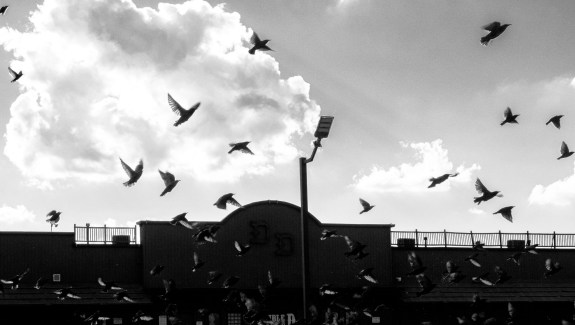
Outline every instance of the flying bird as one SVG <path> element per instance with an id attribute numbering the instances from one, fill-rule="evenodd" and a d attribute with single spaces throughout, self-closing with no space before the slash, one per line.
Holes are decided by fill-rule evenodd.
<path id="1" fill-rule="evenodd" d="M 496 21 L 482 27 L 482 29 L 488 31 L 489 33 L 483 37 L 481 39 L 481 44 L 485 46 L 487 46 L 491 40 L 492 40 L 496 38 L 502 34 L 511 24 L 502 24 Z"/>
<path id="2" fill-rule="evenodd" d="M 505 119 L 499 124 L 502 126 L 507 123 L 513 123 L 518 124 L 517 120 L 515 119 L 520 115 L 514 115 L 511 110 L 508 106 L 504 112 L 504 115 Z"/>
<path id="3" fill-rule="evenodd" d="M 54 292 L 59 300 L 64 300 L 68 298 L 75 299 L 83 299 L 72 292 L 71 288 L 63 288 L 55 291 Z"/>
<path id="4" fill-rule="evenodd" d="M 361 252 L 368 246 L 359 242 L 353 239 L 348 236 L 344 236 L 347 246 L 348 244 L 349 251 L 348 251 L 343 254 L 347 257 L 357 256 L 361 254 Z"/>
<path id="5" fill-rule="evenodd" d="M 123 183 L 124 186 L 128 187 L 132 186 L 139 180 L 142 175 L 143 171 L 143 161 L 141 158 L 135 169 L 136 170 L 132 170 L 130 166 L 128 166 L 120 157 L 121 164 L 125 172 L 128 176 L 129 180 Z"/>
<path id="6" fill-rule="evenodd" d="M 198 252 L 194 252 L 193 256 L 194 262 L 193 269 L 192 267 L 192 272 L 195 272 L 206 263 L 200 259 L 197 253 Z"/>
<path id="7" fill-rule="evenodd" d="M 142 310 L 139 310 L 132 318 L 132 323 L 136 323 L 142 321 L 148 322 L 149 321 L 153 320 L 153 317 L 145 314 Z"/>
<path id="8" fill-rule="evenodd" d="M 206 229 L 202 229 L 193 235 L 193 237 L 197 243 L 201 245 L 206 243 L 209 242 L 213 243 L 217 243 L 216 239 L 214 237 L 216 232 L 212 233 L 209 227 Z"/>
<path id="9" fill-rule="evenodd" d="M 270 288 L 276 288 L 281 282 L 282 281 L 272 275 L 271 270 L 268 270 L 267 277 L 268 283 L 267 287 Z"/>
<path id="10" fill-rule="evenodd" d="M 164 266 L 159 264 L 156 264 L 150 271 L 150 275 L 155 276 L 162 272 L 164 268 Z"/>
<path id="11" fill-rule="evenodd" d="M 163 191 L 160 196 L 164 196 L 166 193 L 171 192 L 180 180 L 176 180 L 173 174 L 172 174 L 168 172 L 163 172 L 160 170 L 158 170 L 165 185 L 165 189 Z"/>
<path id="12" fill-rule="evenodd" d="M 222 275 L 223 274 L 217 271 L 211 271 L 209 272 L 208 273 L 208 279 L 207 281 L 208 285 L 211 285 L 220 279 Z"/>
<path id="13" fill-rule="evenodd" d="M 554 263 L 550 258 L 548 259 L 547 259 L 545 263 L 545 267 L 546 271 L 544 273 L 544 277 L 547 278 L 555 274 L 561 270 L 562 268 L 559 262 L 555 261 Z"/>
<path id="14" fill-rule="evenodd" d="M 516 252 L 508 257 L 507 260 L 510 261 L 514 262 L 517 266 L 520 266 L 520 258 L 523 253 L 524 252 Z"/>
<path id="15" fill-rule="evenodd" d="M 547 126 L 550 122 L 551 123 L 558 129 L 560 129 L 560 119 L 565 115 L 556 115 L 549 119 L 549 120 L 546 124 Z"/>
<path id="16" fill-rule="evenodd" d="M 485 285 L 490 286 L 494 286 L 494 284 L 486 278 L 489 274 L 489 272 L 484 272 L 484 273 L 478 276 L 472 277 L 472 282 L 477 283 L 482 283 Z"/>
<path id="17" fill-rule="evenodd" d="M 170 224 L 175 226 L 179 224 L 189 229 L 194 230 L 196 229 L 196 224 L 192 223 L 191 222 L 187 220 L 186 215 L 188 213 L 181 213 L 173 218 L 170 222 Z"/>
<path id="18" fill-rule="evenodd" d="M 481 265 L 478 261 L 477 258 L 479 254 L 477 253 L 473 253 L 475 254 L 470 255 L 464 259 L 470 263 L 477 267 L 481 267 Z"/>
<path id="19" fill-rule="evenodd" d="M 464 278 L 465 276 L 461 274 L 462 273 L 458 270 L 459 268 L 453 261 L 449 260 L 446 263 L 446 271 L 443 273 L 442 282 L 449 284 L 454 284 L 458 282 Z"/>
<path id="20" fill-rule="evenodd" d="M 224 280 L 222 287 L 223 285 L 223 288 L 230 288 L 235 285 L 239 281 L 239 277 L 235 276 L 231 276 Z"/>
<path id="21" fill-rule="evenodd" d="M 24 277 L 30 270 L 28 267 L 26 270 L 21 273 L 16 275 L 10 279 L 8 280 L 0 279 L 0 283 L 1 282 L 4 284 L 10 284 L 12 290 L 18 289 L 20 282 Z"/>
<path id="22" fill-rule="evenodd" d="M 410 266 L 411 270 L 411 271 L 407 273 L 407 276 L 415 275 L 416 276 L 423 273 L 427 268 L 428 267 L 424 266 L 421 260 L 415 253 L 415 252 L 412 251 L 408 253 L 408 262 Z"/>
<path id="23" fill-rule="evenodd" d="M 239 241 L 234 241 L 234 245 L 237 252 L 236 256 L 240 257 L 244 255 L 250 250 L 251 246 L 248 244 L 243 245 L 238 242 Z"/>
<path id="24" fill-rule="evenodd" d="M 51 281 L 47 278 L 41 277 L 36 281 L 34 288 L 38 290 L 44 286 L 46 284 L 50 282 Z"/>
<path id="25" fill-rule="evenodd" d="M 191 117 L 198 108 L 200 106 L 200 102 L 196 103 L 195 105 L 191 107 L 187 110 L 182 107 L 178 102 L 174 100 L 170 94 L 168 92 L 168 101 L 170 106 L 172 110 L 180 116 L 180 117 L 174 124 L 176 127 L 185 122 Z"/>
<path id="26" fill-rule="evenodd" d="M 366 201 L 360 198 L 359 200 L 363 208 L 363 209 L 359 214 L 370 211 L 374 206 L 371 205 Z"/>
<path id="27" fill-rule="evenodd" d="M 168 279 L 170 280 L 163 279 L 164 289 L 164 294 L 160 295 L 159 297 L 161 300 L 169 302 L 173 300 L 177 289 L 175 281 L 172 279 Z"/>
<path id="28" fill-rule="evenodd" d="M 459 173 L 455 173 L 453 174 L 445 174 L 441 176 L 435 178 L 431 178 L 428 180 L 432 183 L 427 187 L 430 188 L 431 188 L 442 183 L 450 177 L 455 177 L 459 175 Z"/>
<path id="29" fill-rule="evenodd" d="M 368 267 L 370 268 L 365 268 L 360 271 L 356 276 L 359 279 L 363 279 L 367 281 L 376 284 L 380 282 L 373 277 L 372 273 L 374 269 L 373 267 Z"/>
<path id="30" fill-rule="evenodd" d="M 497 276 L 497 280 L 495 281 L 495 285 L 504 283 L 510 279 L 511 279 L 511 275 L 510 277 L 505 270 L 499 266 L 495 266 L 495 268 L 494 269 Z"/>
<path id="31" fill-rule="evenodd" d="M 481 196 L 477 197 L 474 197 L 474 203 L 477 203 L 478 205 L 483 201 L 487 201 L 491 199 L 496 196 L 498 197 L 502 197 L 504 195 L 500 194 L 500 191 L 494 191 L 492 192 L 487 189 L 480 180 L 478 177 L 475 184 L 475 187 L 477 191 Z"/>
<path id="32" fill-rule="evenodd" d="M 125 290 L 121 291 L 114 294 L 114 298 L 119 301 L 125 301 L 127 302 L 133 303 L 137 302 L 128 296 L 128 292 Z"/>
<path id="33" fill-rule="evenodd" d="M 253 32 L 253 34 L 250 41 L 253 46 L 249 51 L 250 54 L 254 55 L 256 50 L 265 51 L 274 51 L 266 45 L 270 41 L 268 40 L 260 40 L 260 39 L 256 32 Z"/>
<path id="34" fill-rule="evenodd" d="M 14 82 L 20 79 L 23 75 L 22 71 L 18 72 L 18 73 L 14 71 L 11 67 L 8 67 L 9 72 L 13 78 L 11 82 L 13 83 Z"/>
<path id="35" fill-rule="evenodd" d="M 340 236 L 339 234 L 338 236 L 336 230 L 332 230 L 332 231 L 325 229 L 322 232 L 322 237 L 321 235 L 320 240 L 325 240 L 329 238 L 341 237 Z"/>
<path id="36" fill-rule="evenodd" d="M 0 9 L 0 14 L 3 15 L 5 14 L 9 6 L 2 6 Z"/>
<path id="37" fill-rule="evenodd" d="M 244 153 L 254 155 L 254 153 L 246 146 L 250 143 L 248 140 L 247 142 L 231 143 L 228 145 L 233 148 L 227 153 L 230 154 L 235 151 L 240 151 Z"/>
<path id="38" fill-rule="evenodd" d="M 97 280 L 99 285 L 103 287 L 101 291 L 105 293 L 109 292 L 111 290 L 122 290 L 122 288 L 118 286 L 113 282 L 104 281 L 100 276 Z"/>
<path id="39" fill-rule="evenodd" d="M 46 222 L 50 223 L 51 226 L 57 227 L 60 219 L 60 216 L 61 212 L 57 212 L 56 210 L 52 210 L 47 214 L 47 218 Z"/>
<path id="40" fill-rule="evenodd" d="M 435 288 L 436 284 L 433 283 L 430 278 L 423 274 L 418 274 L 416 277 L 417 280 L 419 285 L 420 285 L 421 289 L 419 292 L 416 292 L 416 296 L 419 297 L 426 294 L 430 292 Z"/>
<path id="41" fill-rule="evenodd" d="M 330 284 L 324 284 L 320 286 L 319 291 L 320 296 L 329 295 L 333 296 L 334 295 L 338 294 L 338 292 L 337 291 L 332 289 Z"/>
<path id="42" fill-rule="evenodd" d="M 509 206 L 502 208 L 492 214 L 501 214 L 504 218 L 510 222 L 513 222 L 511 211 L 514 207 L 515 206 Z"/>
<path id="43" fill-rule="evenodd" d="M 561 152 L 561 156 L 556 159 L 558 160 L 564 158 L 570 157 L 574 152 L 570 151 L 566 143 L 563 140 L 560 151 Z"/>
<path id="44" fill-rule="evenodd" d="M 214 205 L 221 209 L 226 209 L 226 205 L 229 204 L 233 205 L 237 207 L 242 208 L 242 205 L 233 198 L 234 193 L 228 193 L 219 198 L 213 205 Z"/>

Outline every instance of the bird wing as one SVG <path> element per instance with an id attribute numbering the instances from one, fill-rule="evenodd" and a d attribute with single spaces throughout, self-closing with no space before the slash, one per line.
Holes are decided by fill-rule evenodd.
<path id="1" fill-rule="evenodd" d="M 243 147 L 245 148 L 238 149 L 242 152 L 248 154 L 254 155 L 254 153 L 247 147 Z"/>
<path id="2" fill-rule="evenodd" d="M 254 30 L 252 37 L 251 35 L 250 42 L 254 45 L 255 45 L 261 42 L 261 41 L 259 37 L 255 31 Z"/>
<path id="3" fill-rule="evenodd" d="M 365 275 L 362 277 L 366 280 L 375 284 L 379 283 L 378 282 L 372 275 Z"/>
<path id="4" fill-rule="evenodd" d="M 369 208 L 370 206 L 370 204 L 366 201 L 360 198 L 359 200 L 361 204 L 364 208 Z"/>
<path id="5" fill-rule="evenodd" d="M 511 118 L 512 116 L 513 115 L 511 110 L 510 107 L 507 107 L 504 113 L 504 117 L 507 119 Z"/>
<path id="6" fill-rule="evenodd" d="M 555 117 L 549 122 L 552 122 L 555 127 L 559 129 L 560 127 L 560 117 Z"/>
<path id="7" fill-rule="evenodd" d="M 483 30 L 492 31 L 496 30 L 497 29 L 501 26 L 500 22 L 495 21 L 482 27 Z"/>
<path id="8" fill-rule="evenodd" d="M 227 204 L 228 203 L 237 207 L 242 207 L 240 203 L 236 201 L 233 197 L 231 197 L 227 200 Z"/>
<path id="9" fill-rule="evenodd" d="M 549 271 L 551 271 L 553 267 L 552 261 L 551 259 L 547 259 L 545 262 L 545 268 Z"/>
<path id="10" fill-rule="evenodd" d="M 234 241 L 234 245 L 237 251 L 241 253 L 243 249 L 243 248 L 239 242 L 238 241 Z"/>
<path id="11" fill-rule="evenodd" d="M 194 252 L 193 256 L 194 262 L 195 266 L 196 265 L 200 262 L 199 257 L 197 253 L 198 252 Z"/>
<path id="12" fill-rule="evenodd" d="M 513 222 L 511 213 L 511 209 L 505 208 L 501 210 L 501 215 L 507 220 L 511 222 Z"/>
<path id="13" fill-rule="evenodd" d="M 168 92 L 168 101 L 171 108 L 174 112 L 181 116 L 183 112 L 184 114 L 186 111 L 178 102 L 174 100 L 170 94 Z"/>
<path id="14" fill-rule="evenodd" d="M 137 166 L 136 167 L 135 171 L 137 174 L 141 174 L 143 170 L 143 161 L 141 158 Z"/>
<path id="15" fill-rule="evenodd" d="M 165 186 L 167 186 L 174 182 L 175 180 L 175 179 L 174 175 L 168 172 L 163 172 L 159 170 L 160 175 L 164 182 Z"/>
<path id="16" fill-rule="evenodd" d="M 476 190 L 480 193 L 478 194 L 484 194 L 490 191 L 483 185 L 483 183 L 479 180 L 481 179 L 477 178 L 475 185 Z"/>
<path id="17" fill-rule="evenodd" d="M 8 67 L 9 73 L 10 73 L 12 77 L 16 77 L 17 75 L 17 73 L 10 67 Z"/>
<path id="18" fill-rule="evenodd" d="M 121 164 L 126 174 L 131 177 L 134 173 L 134 169 L 133 171 L 120 157 Z"/>
<path id="19" fill-rule="evenodd" d="M 469 261 L 474 265 L 477 267 L 481 267 L 480 263 L 474 258 L 470 258 Z"/>
<path id="20" fill-rule="evenodd" d="M 415 269 L 423 265 L 419 257 L 413 251 L 409 253 L 408 254 L 408 261 L 411 267 Z"/>
<path id="21" fill-rule="evenodd" d="M 566 143 L 563 140 L 561 147 L 561 154 L 565 154 L 569 152 L 569 149 Z"/>
<path id="22" fill-rule="evenodd" d="M 106 286 L 106 284 L 100 276 L 97 280 L 99 284 L 99 285 L 103 286 Z"/>
<path id="23" fill-rule="evenodd" d="M 271 270 L 268 270 L 268 280 L 270 285 L 273 284 L 274 280 L 272 275 Z"/>

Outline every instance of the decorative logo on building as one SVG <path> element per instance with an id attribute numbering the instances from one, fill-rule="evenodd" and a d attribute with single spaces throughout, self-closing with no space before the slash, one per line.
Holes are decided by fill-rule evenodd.
<path id="1" fill-rule="evenodd" d="M 257 221 L 250 221 L 251 232 L 250 233 L 250 244 L 267 244 L 269 241 L 269 229 L 268 224 L 264 221 L 259 220 Z"/>

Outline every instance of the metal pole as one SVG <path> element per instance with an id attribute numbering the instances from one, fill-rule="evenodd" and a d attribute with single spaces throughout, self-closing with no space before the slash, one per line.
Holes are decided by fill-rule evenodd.
<path id="1" fill-rule="evenodd" d="M 302 157 L 299 161 L 300 165 L 300 183 L 301 205 L 300 213 L 301 229 L 301 237 L 302 241 L 301 246 L 302 268 L 302 277 L 303 319 L 306 323 L 308 319 L 308 312 L 307 308 L 308 302 L 309 272 L 308 235 L 308 222 L 307 218 L 308 208 L 307 185 L 307 175 L 306 158 Z"/>

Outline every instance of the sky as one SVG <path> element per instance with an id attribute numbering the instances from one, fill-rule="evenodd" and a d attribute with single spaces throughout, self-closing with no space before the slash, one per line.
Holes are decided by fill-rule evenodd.
<path id="1" fill-rule="evenodd" d="M 574 232 L 575 157 L 557 160 L 562 140 L 575 149 L 575 15 L 575 1 L 542 1 L 407 0 L 362 0 L 280 1 L 232 0 L 225 2 L 197 0 L 164 2 L 137 0 L 109 1 L 49 0 L 14 2 L 0 19 L 0 61 L 25 75 L 13 84 L 7 72 L 0 84 L 0 132 L 4 135 L 0 149 L 0 231 L 50 231 L 44 216 L 53 209 L 63 212 L 57 231 L 70 231 L 76 225 L 132 226 L 138 220 L 168 220 L 185 211 L 189 220 L 219 221 L 236 208 L 221 210 L 212 205 L 221 195 L 232 192 L 241 204 L 280 199 L 300 206 L 298 158 L 311 155 L 314 130 L 321 115 L 335 116 L 331 132 L 308 169 L 309 211 L 323 223 L 395 224 L 394 230 L 501 232 Z M 167 101 L 168 92 L 186 109 L 198 102 L 202 103 L 189 121 L 175 128 L 176 118 Z M 494 21 L 513 24 L 488 46 L 481 46 L 482 26 Z M 127 179 L 118 158 L 133 167 L 143 158 L 144 174 L 133 188 L 121 185 Z M 504 196 L 475 206 L 475 180 L 479 177 L 489 190 L 500 190 Z M 159 196 L 164 186 L 157 169 L 172 172 L 181 182 L 163 198 Z M 252 32 L 269 41 L 272 51 L 248 54 Z M 228 154 L 230 142 L 249 141 L 253 156 L 236 152 Z M 456 171 L 459 175 L 429 190 L 429 178 Z M 500 126 L 506 106 L 519 115 L 517 124 Z M 513 224 L 492 212 L 513 205 Z M 551 116 L 563 114 L 561 130 L 545 123 Z M 359 197 L 376 206 L 371 211 L 360 215 Z"/>

